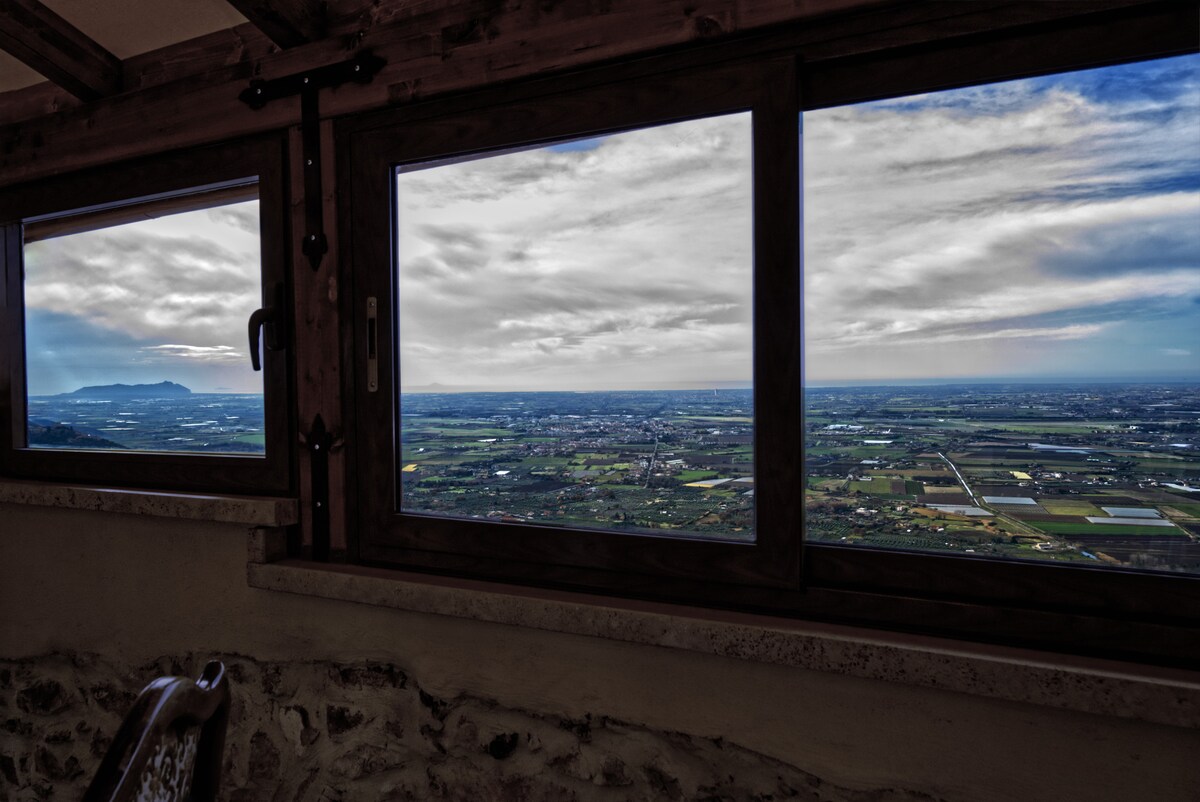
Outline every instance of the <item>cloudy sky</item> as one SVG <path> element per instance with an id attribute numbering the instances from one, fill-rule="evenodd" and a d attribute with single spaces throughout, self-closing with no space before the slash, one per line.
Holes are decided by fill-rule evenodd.
<path id="1" fill-rule="evenodd" d="M 812 384 L 1000 377 L 1200 380 L 1200 55 L 811 112 L 803 116 L 806 380 Z M 599 389 L 745 385 L 751 378 L 751 120 L 737 114 L 402 172 L 396 177 L 402 388 Z M 261 392 L 261 378 L 250 371 L 244 341 L 246 319 L 260 304 L 256 201 L 32 243 L 26 249 L 27 350 L 30 394 L 64 393 L 86 384 L 177 381 L 197 391 Z"/>
<path id="2" fill-rule="evenodd" d="M 54 394 L 96 384 L 178 382 L 197 392 L 262 392 L 261 374 L 251 371 L 244 338 L 249 315 L 261 305 L 258 201 L 250 201 L 207 210 L 193 211 L 29 243 L 25 247 L 25 285 L 28 387 L 31 395 Z"/>
<path id="3" fill-rule="evenodd" d="M 629 132 L 591 140 L 402 172 L 397 176 L 400 334 L 402 390 L 415 390 L 433 385 L 511 390 L 643 389 L 750 382 L 752 233 L 750 114 L 741 113 Z"/>
<path id="4" fill-rule="evenodd" d="M 806 380 L 812 383 L 935 378 L 1167 378 L 1200 380 L 1200 57 L 1190 56 L 813 112 L 804 116 Z"/>

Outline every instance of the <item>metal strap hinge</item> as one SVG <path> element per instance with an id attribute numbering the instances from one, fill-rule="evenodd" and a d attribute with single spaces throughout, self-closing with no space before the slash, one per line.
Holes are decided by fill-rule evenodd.
<path id="1" fill-rule="evenodd" d="M 301 122 L 305 207 L 305 229 L 300 248 L 314 270 L 319 269 L 329 244 L 323 227 L 320 134 L 319 90 L 336 87 L 348 82 L 368 84 L 385 64 L 386 60 L 365 49 L 350 60 L 270 80 L 255 79 L 238 97 L 253 109 L 261 109 L 271 101 L 299 94 L 301 99 Z"/>

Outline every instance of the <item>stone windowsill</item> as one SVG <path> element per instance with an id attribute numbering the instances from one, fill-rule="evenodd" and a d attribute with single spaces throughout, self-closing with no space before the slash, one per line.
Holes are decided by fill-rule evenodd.
<path id="1" fill-rule="evenodd" d="M 248 581 L 252 587 L 331 599 L 683 650 L 957 692 L 1194 729 L 1200 728 L 1200 673 L 832 625 L 440 577 L 364 567 L 281 560 L 282 542 L 263 536 L 252 537 Z"/>
<path id="2" fill-rule="evenodd" d="M 0 483 L 0 503 L 4 503 L 185 519 L 233 523 L 265 527 L 278 527 L 292 525 L 300 519 L 297 499 L 210 494 L 195 494 L 123 489 L 3 479 Z"/>
<path id="3" fill-rule="evenodd" d="M 284 560 L 284 527 L 297 522 L 299 511 L 296 499 L 146 491 L 0 479 L 0 503 L 17 504 L 250 525 L 248 581 L 252 587 L 393 608 L 676 649 L 931 688 L 1196 729 L 1200 729 L 1200 672 L 1168 669 L 809 622 L 449 578 L 362 567 Z"/>

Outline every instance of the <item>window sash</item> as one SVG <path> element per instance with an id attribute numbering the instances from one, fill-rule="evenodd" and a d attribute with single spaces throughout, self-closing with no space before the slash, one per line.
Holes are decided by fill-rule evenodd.
<path id="1" fill-rule="evenodd" d="M 160 156 L 47 179 L 0 192 L 0 228 L 4 231 L 2 321 L 5 345 L 0 351 L 0 392 L 8 401 L 0 419 L 0 471 L 20 478 L 106 484 L 157 489 L 247 493 L 282 493 L 293 487 L 290 455 L 293 438 L 288 409 L 289 351 L 266 352 L 264 363 L 264 397 L 266 456 L 256 456 L 39 449 L 25 447 L 26 407 L 22 220 L 30 220 L 35 237 L 69 233 L 73 228 L 117 224 L 124 216 L 148 211 L 166 213 L 188 203 L 188 195 L 207 188 L 227 186 L 217 194 L 245 195 L 244 180 L 256 176 L 260 215 L 264 304 L 272 286 L 285 280 L 286 229 L 282 138 L 272 136 Z"/>
<path id="2" fill-rule="evenodd" d="M 340 217 L 350 226 L 355 290 L 348 316 L 354 327 L 355 417 L 358 425 L 356 519 L 359 558 L 433 569 L 462 570 L 463 565 L 483 566 L 488 575 L 542 582 L 557 571 L 588 576 L 587 583 L 618 589 L 628 584 L 627 573 L 651 578 L 795 588 L 799 585 L 800 511 L 791 501 L 800 476 L 800 322 L 787 306 L 799 297 L 798 243 L 793 225 L 798 215 L 798 137 L 792 59 L 776 59 L 753 65 L 738 65 L 607 85 L 414 122 L 399 120 L 359 128 L 355 120 L 338 132 L 345 146 L 343 175 L 350 174 L 352 185 Z M 397 392 L 392 231 L 395 166 L 611 132 L 750 109 L 754 117 L 754 326 L 755 458 L 756 468 L 756 542 L 752 544 L 438 518 L 399 512 Z M 379 392 L 366 392 L 366 298 L 378 299 Z"/>

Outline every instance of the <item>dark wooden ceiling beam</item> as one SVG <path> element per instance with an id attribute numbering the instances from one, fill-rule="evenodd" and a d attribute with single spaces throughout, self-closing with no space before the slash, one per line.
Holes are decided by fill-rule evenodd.
<path id="1" fill-rule="evenodd" d="M 36 0 L 5 0 L 0 5 L 0 48 L 26 64 L 56 84 L 82 100 L 88 101 L 116 94 L 122 90 L 122 68 L 120 60 L 78 29 Z"/>
<path id="2" fill-rule="evenodd" d="M 1159 56 L 1194 50 L 1198 11 L 1196 4 L 1137 0 L 1091 0 L 1087 2 L 950 2 L 904 3 L 893 0 L 757 0 L 703 0 L 708 13 L 699 18 L 673 0 L 602 0 L 608 14 L 548 21 L 541 5 L 464 0 L 454 3 L 414 4 L 428 10 L 362 29 L 335 27 L 330 37 L 299 48 L 261 55 L 266 38 L 259 37 L 232 63 L 213 52 L 177 63 L 168 49 L 152 57 L 165 69 L 142 89 L 41 117 L 5 124 L 0 111 L 0 185 L 9 185 L 59 172 L 286 127 L 300 121 L 297 99 L 280 100 L 252 112 L 237 98 L 251 76 L 270 79 L 344 61 L 354 48 L 370 48 L 388 63 L 369 85 L 348 84 L 322 97 L 320 110 L 326 119 L 479 88 L 484 85 L 567 70 L 599 62 L 759 31 L 753 43 L 758 49 L 795 48 L 811 71 L 824 61 L 856 58 L 980 35 L 993 36 L 1035 25 L 1077 27 L 1087 39 L 1091 25 L 1107 32 L 1128 30 L 1135 41 L 1145 35 L 1143 21 L 1156 33 L 1171 32 L 1172 42 Z M 707 60 L 702 49 L 685 49 L 678 55 Z M 404 0 L 381 0 L 388 9 Z M 132 74 L 140 56 L 127 61 Z M 1065 64 L 1057 70 L 1089 65 Z"/>
<path id="3" fill-rule="evenodd" d="M 226 1 L 244 16 L 278 46 L 285 49 L 295 47 L 317 41 L 325 37 L 328 23 L 326 3 L 321 0 L 228 0 Z"/>

